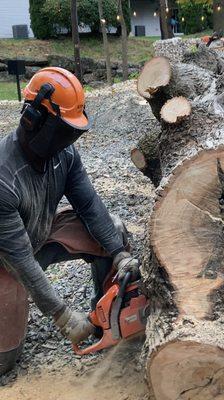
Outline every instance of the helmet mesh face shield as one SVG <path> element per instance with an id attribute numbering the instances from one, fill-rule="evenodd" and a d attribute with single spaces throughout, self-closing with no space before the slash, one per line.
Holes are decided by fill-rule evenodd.
<path id="1" fill-rule="evenodd" d="M 39 157 L 47 160 L 51 158 L 58 153 L 76 141 L 82 134 L 89 129 L 81 129 L 75 128 L 67 124 L 61 117 L 48 114 L 47 118 L 41 129 L 37 131 L 35 136 L 30 137 L 31 140 L 29 140 L 29 135 L 27 135 L 30 150 L 35 153 Z"/>

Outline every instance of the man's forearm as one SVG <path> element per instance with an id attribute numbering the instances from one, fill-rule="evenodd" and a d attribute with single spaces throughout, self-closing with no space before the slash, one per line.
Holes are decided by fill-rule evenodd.
<path id="1" fill-rule="evenodd" d="M 80 217 L 83 221 L 85 225 L 90 233 L 94 238 L 110 255 L 114 256 L 120 252 L 124 250 L 124 244 L 122 234 L 122 232 L 117 230 L 113 221 L 104 204 L 100 198 L 97 194 L 95 194 L 92 201 L 88 207 L 82 210 Z"/>

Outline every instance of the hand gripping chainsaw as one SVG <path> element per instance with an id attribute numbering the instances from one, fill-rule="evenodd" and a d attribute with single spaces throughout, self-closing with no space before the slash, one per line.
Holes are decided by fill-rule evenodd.
<path id="1" fill-rule="evenodd" d="M 146 324 L 147 309 L 150 301 L 140 292 L 139 285 L 139 281 L 131 282 L 131 273 L 128 271 L 121 283 L 117 282 L 113 284 L 113 280 L 110 280 L 109 288 L 97 304 L 95 310 L 90 313 L 89 318 L 91 322 L 97 329 L 101 328 L 102 335 L 99 341 L 86 348 L 81 348 L 80 345 L 73 345 L 74 352 L 79 355 L 84 355 L 96 352 L 114 345 L 118 344 L 121 339 L 130 337 L 144 332 Z"/>

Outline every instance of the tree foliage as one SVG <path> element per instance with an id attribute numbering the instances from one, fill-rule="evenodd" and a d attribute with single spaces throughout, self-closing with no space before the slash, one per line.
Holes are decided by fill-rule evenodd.
<path id="1" fill-rule="evenodd" d="M 30 0 L 31 26 L 36 37 L 40 39 L 46 39 L 55 36 L 60 30 L 60 28 L 65 28 L 71 33 L 71 0 Z M 98 4 L 97 0 L 78 0 L 78 17 L 80 25 L 88 25 L 93 33 L 99 33 L 100 29 L 100 22 L 98 10 Z M 119 22 L 117 21 L 118 5 L 118 0 L 103 0 L 103 6 L 104 18 L 106 21 L 106 25 L 108 29 L 113 26 L 119 28 Z M 130 13 L 128 0 L 122 0 L 123 4 L 124 17 L 126 22 L 128 32 L 130 32 Z"/>
<path id="2" fill-rule="evenodd" d="M 186 34 L 192 34 L 212 27 L 212 0 L 179 0 L 179 15 L 181 23 L 182 30 Z"/>
<path id="3" fill-rule="evenodd" d="M 33 31 L 35 36 L 39 39 L 45 39 L 51 37 L 53 33 L 52 25 L 50 24 L 49 23 L 48 18 L 44 12 L 43 13 L 44 8 L 45 0 L 29 0 L 30 8 L 29 7 L 31 19 L 31 27 Z"/>

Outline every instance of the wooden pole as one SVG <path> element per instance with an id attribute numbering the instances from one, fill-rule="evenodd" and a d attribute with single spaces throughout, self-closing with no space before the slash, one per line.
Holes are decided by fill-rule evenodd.
<path id="1" fill-rule="evenodd" d="M 121 25 L 122 37 L 122 59 L 123 77 L 123 81 L 127 80 L 128 78 L 128 53 L 127 34 L 127 30 L 126 23 L 124 17 L 122 4 L 122 0 L 119 0 L 118 5 L 118 17 L 120 21 Z"/>
<path id="2" fill-rule="evenodd" d="M 75 68 L 75 74 L 78 79 L 82 84 L 82 70 L 81 66 L 80 49 L 80 43 L 78 27 L 78 23 L 77 6 L 77 1 L 75 0 L 71 0 L 71 10 L 72 30 L 72 36 L 74 47 Z"/>
<path id="3" fill-rule="evenodd" d="M 103 7 L 102 0 L 98 0 L 98 6 L 100 21 L 102 31 L 103 39 L 104 50 L 106 61 L 107 80 L 108 84 L 111 85 L 112 85 L 111 67 L 110 56 L 108 41 L 105 23 L 107 23 L 106 22 L 103 15 Z"/>

